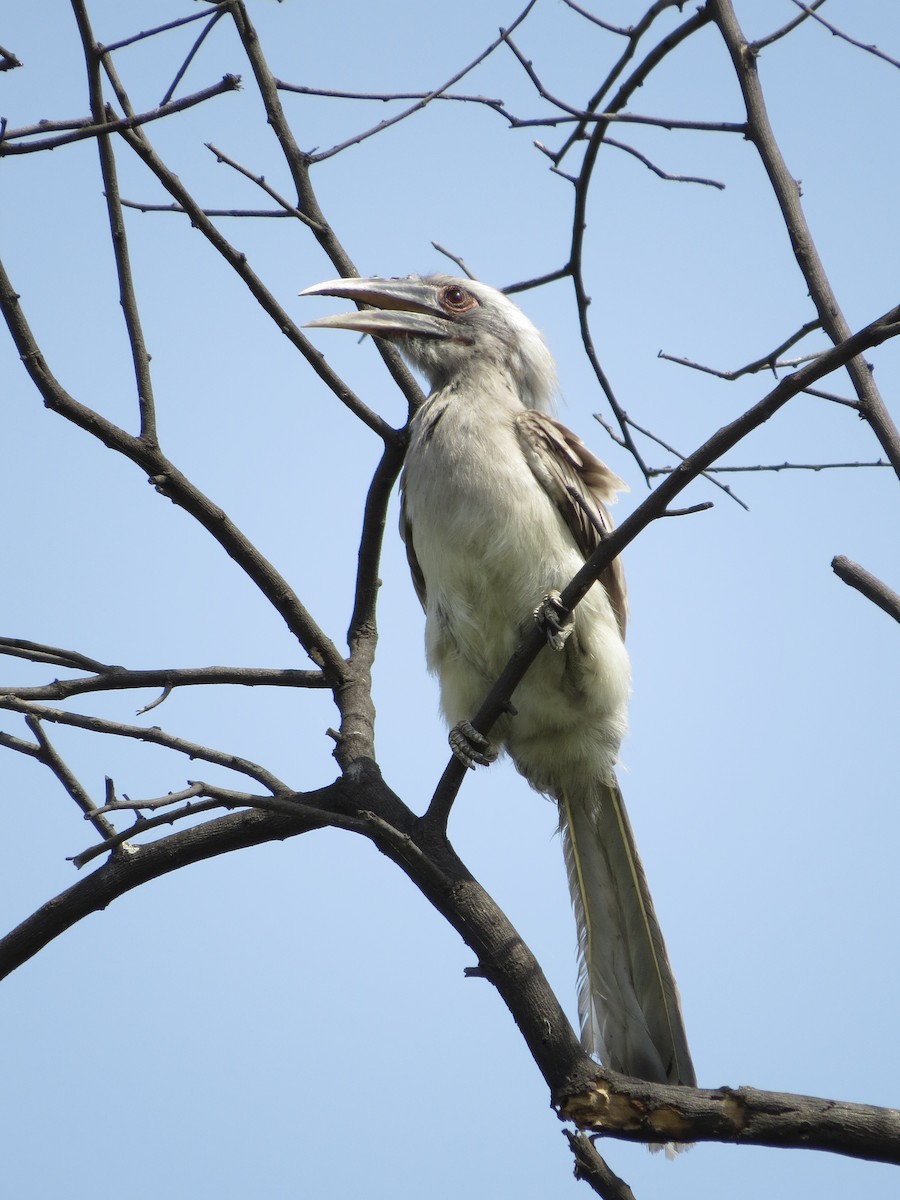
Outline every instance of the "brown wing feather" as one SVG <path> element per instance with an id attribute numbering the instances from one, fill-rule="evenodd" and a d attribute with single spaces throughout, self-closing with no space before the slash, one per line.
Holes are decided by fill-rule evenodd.
<path id="1" fill-rule="evenodd" d="M 411 525 L 406 514 L 405 496 L 401 491 L 399 525 L 401 537 L 405 545 L 407 557 L 413 584 L 420 603 L 424 610 L 426 603 L 426 585 L 424 576 L 414 550 Z"/>
<path id="2" fill-rule="evenodd" d="M 589 558 L 613 524 L 606 505 L 614 501 L 618 491 L 627 490 L 627 485 L 586 447 L 581 439 L 556 420 L 530 408 L 518 415 L 515 422 L 526 459 L 534 474 L 558 509 L 585 559 Z M 606 590 L 615 613 L 621 634 L 624 639 L 627 615 L 626 587 L 621 562 L 616 558 L 599 578 Z"/>

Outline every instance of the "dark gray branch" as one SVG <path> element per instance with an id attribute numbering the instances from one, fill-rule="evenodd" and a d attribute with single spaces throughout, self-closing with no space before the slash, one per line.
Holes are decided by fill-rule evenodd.
<path id="1" fill-rule="evenodd" d="M 179 100 L 146 112 L 111 120 L 99 122 L 92 118 L 81 122 L 73 122 L 73 132 L 20 144 L 10 139 L 28 137 L 34 129 L 8 130 L 0 143 L 0 157 L 41 152 L 90 138 L 135 128 L 185 110 L 221 94 L 238 90 L 241 82 L 239 76 L 225 75 L 219 83 Z"/>
<path id="2" fill-rule="evenodd" d="M 896 620 L 900 622 L 900 596 L 879 579 L 845 556 L 836 556 L 832 562 L 833 570 L 844 582 L 853 587 Z"/>
<path id="3" fill-rule="evenodd" d="M 846 341 L 851 332 L 828 279 L 803 211 L 798 184 L 789 171 L 775 137 L 768 115 L 758 74 L 754 49 L 748 44 L 736 17 L 731 0 L 708 0 L 707 9 L 711 13 L 729 52 L 744 100 L 747 116 L 747 136 L 758 152 L 781 210 L 795 256 L 824 330 L 835 344 Z M 847 362 L 847 370 L 859 400 L 859 412 L 870 425 L 900 477 L 900 435 L 885 406 L 867 365 L 862 358 L 857 357 Z"/>

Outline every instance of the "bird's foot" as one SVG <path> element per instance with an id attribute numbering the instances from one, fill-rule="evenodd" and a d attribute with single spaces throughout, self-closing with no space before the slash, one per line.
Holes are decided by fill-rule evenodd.
<path id="1" fill-rule="evenodd" d="M 484 735 L 474 728 L 470 721 L 462 720 L 451 729 L 448 739 L 453 753 L 467 768 L 474 769 L 476 765 L 488 766 L 496 760 L 499 754 L 498 748 Z"/>
<path id="2" fill-rule="evenodd" d="M 557 651 L 562 651 L 574 628 L 574 616 L 561 602 L 559 591 L 554 590 L 545 596 L 542 602 L 534 611 L 534 619 L 545 634 L 550 647 Z"/>

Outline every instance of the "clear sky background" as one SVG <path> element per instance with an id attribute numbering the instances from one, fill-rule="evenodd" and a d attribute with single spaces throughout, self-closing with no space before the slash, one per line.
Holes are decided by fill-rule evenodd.
<path id="1" fill-rule="evenodd" d="M 140 889 L 70 931 L 4 983 L 0 1000 L 0 1179 L 15 1200 L 287 1197 L 585 1197 L 543 1083 L 500 999 L 485 982 L 462 977 L 473 956 L 399 872 L 353 834 L 328 831 L 201 864 Z M 899 1106 L 898 631 L 889 618 L 834 577 L 829 560 L 841 552 L 900 587 L 896 480 L 889 470 L 761 473 L 728 478 L 750 512 L 701 480 L 685 502 L 715 501 L 710 513 L 656 523 L 627 552 L 635 690 L 622 782 L 678 979 L 699 1079 Z M 327 392 L 184 217 L 134 212 L 127 223 L 155 378 L 163 449 L 257 542 L 339 643 L 349 617 L 361 507 L 379 445 Z M 589 205 L 586 262 L 594 340 L 621 402 L 634 418 L 686 453 L 766 391 L 770 377 L 729 384 L 658 359 L 660 350 L 731 370 L 769 351 L 813 315 L 756 153 L 739 136 L 629 128 L 616 134 L 669 171 L 722 179 L 725 190 L 662 181 L 623 151 L 603 150 Z M 73 648 L 125 666 L 308 665 L 276 616 L 221 550 L 125 462 L 42 408 L 7 338 L 0 338 L 0 494 L 4 569 L 0 633 Z M 571 187 L 531 143 L 560 144 L 559 130 L 512 130 L 487 107 L 442 103 L 326 162 L 313 175 L 323 209 L 363 274 L 448 269 L 432 239 L 462 255 L 480 278 L 500 286 L 562 266 L 569 238 Z M 898 70 L 807 23 L 759 63 L 774 125 L 847 320 L 858 328 L 898 301 Z M 136 410 L 94 145 L 88 142 L 0 163 L 0 251 L 51 366 L 73 395 L 133 429 Z M 519 12 L 518 0 L 251 2 L 249 7 L 276 75 L 312 86 L 375 92 L 432 90 L 472 58 Z M 502 764 L 468 779 L 450 824 L 457 850 L 522 933 L 575 1019 L 575 938 L 553 809 Z M 234 34 L 223 20 L 190 70 L 180 95 L 242 72 L 248 87 L 149 128 L 158 150 L 206 206 L 269 207 L 261 193 L 202 148 L 210 140 L 288 196 L 291 186 Z M 896 1197 L 896 1169 L 809 1153 L 701 1145 L 675 1162 L 611 1141 L 602 1150 L 639 1198 Z M 414 809 L 423 808 L 448 756 L 434 685 L 423 669 L 421 616 L 394 531 L 386 541 L 376 682 L 380 757 L 387 780 Z M 330 782 L 332 705 L 323 693 L 179 691 L 141 720 L 260 761 L 301 790 Z M 92 832 L 45 769 L 10 753 L 1 757 L 0 906 L 5 930 L 76 879 L 68 857 L 92 843 Z M 14 127 L 88 112 L 80 47 L 67 3 L 4 5 L 0 39 L 26 66 L 0 75 L 0 110 Z M 570 285 L 561 282 L 520 298 L 559 360 L 563 418 L 632 485 L 618 510 L 626 514 L 646 493 L 636 466 L 592 418 L 609 412 L 580 347 Z M 551 92 L 579 105 L 594 91 L 621 44 L 553 0 L 541 0 L 515 38 Z M 732 464 L 874 460 L 880 448 L 852 411 L 801 397 L 730 456 Z M 724 46 L 709 28 L 671 58 L 635 97 L 632 112 L 737 121 L 743 112 Z M 335 271 L 297 221 L 219 222 L 298 322 L 340 306 L 295 295 Z M 107 774 L 132 798 L 178 789 L 198 768 L 169 754 L 60 731 L 53 738 L 95 798 Z M 304 149 L 339 142 L 395 111 L 383 105 L 285 96 L 285 105 Z M 324 330 L 314 340 L 367 403 L 399 424 L 405 408 L 371 344 Z M 195 35 L 195 26 L 117 56 L 137 109 L 156 105 Z M 96 34 L 105 44 L 194 10 L 188 0 L 99 0 L 90 6 Z M 499 98 L 522 117 L 547 113 L 513 54 L 499 51 L 457 89 Z M 900 56 L 900 9 L 876 0 L 833 0 L 822 12 L 857 38 Z M 797 11 L 788 0 L 744 0 L 736 6 L 751 38 L 778 27 Z M 123 196 L 165 203 L 158 184 L 120 147 Z M 120 694 L 71 706 L 129 722 L 148 695 Z M 895 413 L 900 346 L 868 355 Z M 9 661 L 4 680 L 43 683 L 54 673 Z M 631 23 L 644 4 L 594 4 L 607 20 Z M 646 445 L 651 463 L 673 459 Z"/>

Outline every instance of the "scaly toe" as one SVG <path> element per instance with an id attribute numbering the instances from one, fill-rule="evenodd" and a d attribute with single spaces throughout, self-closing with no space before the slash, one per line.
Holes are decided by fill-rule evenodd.
<path id="1" fill-rule="evenodd" d="M 470 721 L 462 720 L 451 729 L 448 740 L 454 755 L 469 769 L 474 769 L 476 765 L 488 766 L 497 759 L 499 751 L 487 737 L 474 728 Z"/>
<path id="2" fill-rule="evenodd" d="M 545 634 L 549 645 L 556 651 L 562 651 L 574 628 L 574 615 L 561 604 L 560 593 L 556 589 L 546 595 L 541 603 L 534 611 L 534 619 Z"/>

